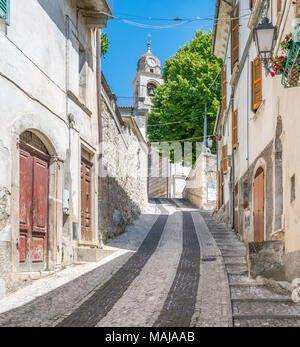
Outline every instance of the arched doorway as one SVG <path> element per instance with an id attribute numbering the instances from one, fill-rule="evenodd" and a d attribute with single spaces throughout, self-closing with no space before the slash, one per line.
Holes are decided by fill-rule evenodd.
<path id="1" fill-rule="evenodd" d="M 19 210 L 19 220 L 20 224 L 18 248 L 19 252 L 20 271 L 25 272 L 39 271 L 44 269 L 47 264 L 48 242 L 48 207 L 49 185 L 49 167 L 50 157 L 46 147 L 39 137 L 30 131 L 25 131 L 20 136 L 20 187 Z"/>
<path id="2" fill-rule="evenodd" d="M 283 203 L 283 178 L 282 155 L 282 143 L 281 138 L 282 130 L 282 120 L 280 116 L 277 118 L 277 122 L 276 131 L 274 145 L 274 193 L 275 191 L 274 198 L 274 232 L 282 231 L 282 225 Z"/>
<path id="3" fill-rule="evenodd" d="M 260 242 L 264 241 L 264 204 L 265 206 L 264 199 L 265 194 L 264 191 L 264 169 L 261 167 L 259 167 L 255 174 L 253 186 L 253 215 L 254 237 L 254 242 Z"/>

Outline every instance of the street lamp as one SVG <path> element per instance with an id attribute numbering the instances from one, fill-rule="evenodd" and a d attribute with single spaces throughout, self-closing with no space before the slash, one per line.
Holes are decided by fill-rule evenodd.
<path id="1" fill-rule="evenodd" d="M 270 72 L 272 65 L 273 61 L 272 56 L 274 45 L 276 38 L 276 27 L 274 27 L 267 17 L 264 17 L 262 21 L 255 30 L 255 38 L 258 52 L 258 56 L 260 60 L 263 64 L 266 70 L 266 72 Z"/>

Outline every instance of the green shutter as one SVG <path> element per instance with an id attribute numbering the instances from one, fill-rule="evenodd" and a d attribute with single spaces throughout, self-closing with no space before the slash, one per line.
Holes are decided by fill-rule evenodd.
<path id="1" fill-rule="evenodd" d="M 0 0 L 0 18 L 1 18 L 7 23 L 5 24 L 9 24 L 9 18 L 10 0 Z"/>

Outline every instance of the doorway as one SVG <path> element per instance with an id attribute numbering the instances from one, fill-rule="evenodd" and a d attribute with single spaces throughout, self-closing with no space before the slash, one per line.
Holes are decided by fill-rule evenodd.
<path id="1" fill-rule="evenodd" d="M 20 187 L 19 216 L 20 230 L 18 247 L 20 268 L 20 272 L 30 272 L 39 271 L 45 269 L 47 265 L 48 249 L 48 223 L 49 161 L 50 158 L 46 148 L 40 139 L 33 133 L 27 131 L 20 136 Z"/>
<path id="2" fill-rule="evenodd" d="M 254 241 L 256 242 L 260 242 L 264 241 L 264 195 L 265 197 L 264 188 L 264 171 L 262 167 L 260 167 L 257 171 L 255 175 L 253 186 L 253 209 L 254 237 Z"/>

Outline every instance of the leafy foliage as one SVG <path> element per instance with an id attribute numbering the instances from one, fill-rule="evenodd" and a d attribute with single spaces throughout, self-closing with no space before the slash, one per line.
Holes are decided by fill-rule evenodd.
<path id="1" fill-rule="evenodd" d="M 101 34 L 101 55 L 104 59 L 106 57 L 106 53 L 108 52 L 110 44 L 110 41 L 108 39 L 107 34 L 102 31 Z"/>
<path id="2" fill-rule="evenodd" d="M 195 33 L 194 38 L 176 53 L 175 56 L 166 61 L 163 71 L 163 76 L 165 84 L 157 88 L 155 94 L 153 101 L 153 109 L 148 121 L 148 132 L 150 142 L 176 141 L 199 137 L 197 141 L 202 142 L 204 134 L 204 119 L 202 116 L 205 111 L 205 104 L 207 104 L 208 116 L 208 135 L 212 135 L 216 116 L 221 96 L 221 85 L 220 70 L 222 62 L 211 54 L 212 32 L 205 32 L 200 30 Z M 187 120 L 188 121 L 175 124 L 165 124 Z M 156 126 L 161 123 L 164 126 Z"/>

